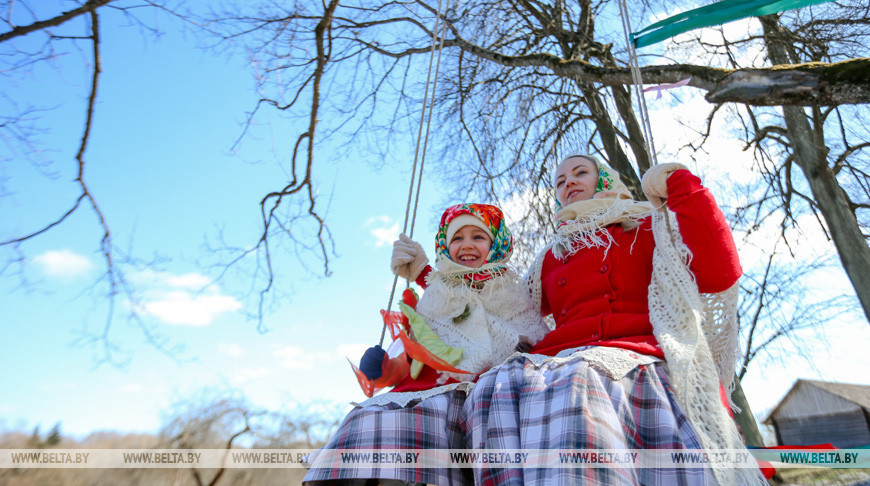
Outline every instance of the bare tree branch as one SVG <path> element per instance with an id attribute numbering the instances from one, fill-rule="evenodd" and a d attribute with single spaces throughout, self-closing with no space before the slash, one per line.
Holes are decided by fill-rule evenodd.
<path id="1" fill-rule="evenodd" d="M 115 0 L 88 0 L 85 4 L 75 9 L 63 13 L 48 20 L 38 21 L 28 25 L 15 27 L 11 30 L 0 34 L 0 43 L 21 36 L 34 32 L 41 31 L 51 27 L 60 25 L 83 14 L 95 12 L 99 8 Z"/>

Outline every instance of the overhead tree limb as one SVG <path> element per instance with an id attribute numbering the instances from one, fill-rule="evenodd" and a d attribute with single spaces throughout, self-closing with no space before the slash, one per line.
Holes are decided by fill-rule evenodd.
<path id="1" fill-rule="evenodd" d="M 28 25 L 16 27 L 9 31 L 0 34 L 0 43 L 4 42 L 11 39 L 48 28 L 60 25 L 74 18 L 87 13 L 91 12 L 115 0 L 88 0 L 84 5 L 47 20 L 38 21 Z"/>
<path id="2" fill-rule="evenodd" d="M 836 63 L 814 63 L 777 65 L 769 68 L 732 70 L 698 65 L 678 64 L 662 66 L 646 66 L 640 68 L 642 78 L 645 84 L 659 84 L 674 83 L 690 77 L 689 85 L 709 92 L 706 99 L 712 103 L 732 102 L 760 106 L 794 105 L 798 106 L 855 104 L 870 103 L 870 58 L 860 58 Z M 633 84 L 629 68 L 610 68 L 597 66 L 579 59 L 567 60 L 548 53 L 538 53 L 519 56 L 511 56 L 490 50 L 463 39 L 453 27 L 454 38 L 444 40 L 445 47 L 454 46 L 481 58 L 504 66 L 515 67 L 535 66 L 548 68 L 556 76 L 581 78 L 587 81 L 612 86 Z M 407 55 L 413 52 L 401 52 L 393 55 Z"/>

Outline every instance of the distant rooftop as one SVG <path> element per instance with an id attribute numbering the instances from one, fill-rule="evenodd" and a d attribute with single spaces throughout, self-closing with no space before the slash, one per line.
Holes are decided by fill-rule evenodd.
<path id="1" fill-rule="evenodd" d="M 840 383 L 817 380 L 802 379 L 798 379 L 767 417 L 762 423 L 768 423 L 786 401 L 791 394 L 803 384 L 809 385 L 817 388 L 848 401 L 853 403 L 870 412 L 870 385 Z"/>

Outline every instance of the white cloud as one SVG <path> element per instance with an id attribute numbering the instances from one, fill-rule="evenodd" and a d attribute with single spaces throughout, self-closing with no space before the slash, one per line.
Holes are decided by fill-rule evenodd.
<path id="1" fill-rule="evenodd" d="M 156 317 L 168 324 L 179 325 L 202 326 L 209 325 L 221 314 L 240 310 L 243 306 L 235 297 L 224 294 L 219 286 L 212 283 L 212 279 L 202 274 L 193 272 L 181 274 L 146 269 L 132 274 L 129 279 L 139 287 L 144 295 L 137 307 L 138 311 Z"/>
<path id="2" fill-rule="evenodd" d="M 232 378 L 232 381 L 237 384 L 243 384 L 260 378 L 269 374 L 270 370 L 265 367 L 257 367 L 255 368 L 243 368 L 237 370 Z"/>
<path id="3" fill-rule="evenodd" d="M 70 279 L 85 275 L 91 271 L 95 266 L 93 262 L 86 256 L 76 253 L 68 249 L 50 250 L 34 257 L 34 261 L 46 276 L 64 279 Z"/>
<path id="4" fill-rule="evenodd" d="M 392 245 L 393 242 L 398 239 L 399 233 L 399 228 L 398 223 L 387 216 L 383 215 L 381 216 L 369 218 L 365 223 L 365 227 L 370 228 L 369 232 L 375 238 L 374 247 L 379 248 L 385 246 Z"/>
<path id="5" fill-rule="evenodd" d="M 238 311 L 242 306 L 240 302 L 233 297 L 214 292 L 203 294 L 195 294 L 185 291 L 176 290 L 163 293 L 161 297 L 144 303 L 142 307 L 145 312 L 155 316 L 169 324 L 181 325 L 204 326 L 212 323 L 216 317 L 223 313 Z"/>
<path id="6" fill-rule="evenodd" d="M 233 358 L 237 358 L 241 356 L 245 353 L 245 349 L 237 344 L 233 343 L 222 343 L 218 345 L 217 350 L 220 353 L 229 356 Z"/>
<path id="7" fill-rule="evenodd" d="M 178 288 L 184 288 L 196 290 L 208 287 L 212 282 L 212 280 L 204 275 L 196 273 L 188 273 L 181 275 L 169 275 L 165 276 L 165 281 L 167 285 Z"/>
<path id="8" fill-rule="evenodd" d="M 347 344 L 339 345 L 336 349 L 336 353 L 339 359 L 343 360 L 348 357 L 352 361 L 358 360 L 369 346 L 369 345 L 354 343 L 356 344 Z"/>
<path id="9" fill-rule="evenodd" d="M 297 346 L 288 345 L 276 349 L 273 354 L 282 361 L 280 365 L 288 369 L 303 370 L 314 370 L 316 366 L 325 362 L 332 362 L 336 361 L 337 355 L 320 351 L 310 351 Z"/>
<path id="10" fill-rule="evenodd" d="M 137 383 L 129 383 L 120 387 L 120 391 L 131 393 L 140 393 L 144 390 L 143 386 Z"/>

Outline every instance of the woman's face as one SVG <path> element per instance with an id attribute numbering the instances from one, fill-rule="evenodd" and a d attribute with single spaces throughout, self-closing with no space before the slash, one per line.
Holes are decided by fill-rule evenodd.
<path id="1" fill-rule="evenodd" d="M 455 262 L 470 268 L 478 268 L 483 265 L 492 245 L 492 238 L 489 233 L 478 227 L 470 225 L 467 225 L 460 228 L 453 236 L 448 247 L 448 252 L 451 259 Z"/>
<path id="2" fill-rule="evenodd" d="M 555 184 L 557 199 L 563 207 L 575 202 L 592 199 L 597 187 L 599 175 L 596 165 L 588 159 L 579 156 L 569 158 L 560 163 L 556 170 L 555 179 Z"/>

